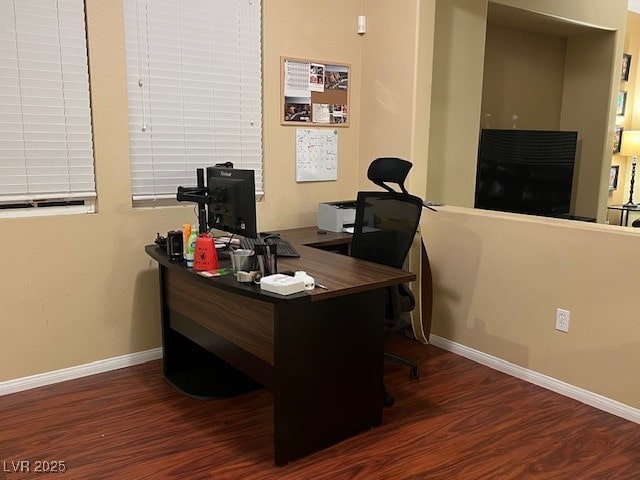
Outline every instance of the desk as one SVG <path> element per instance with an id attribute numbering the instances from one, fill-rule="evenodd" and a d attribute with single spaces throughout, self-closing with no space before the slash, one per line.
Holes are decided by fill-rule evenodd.
<path id="1" fill-rule="evenodd" d="M 415 280 L 412 273 L 303 245 L 302 231 L 299 237 L 289 231 L 281 233 L 299 250 L 301 258 L 278 258 L 280 270 L 305 270 L 328 289 L 303 292 L 286 297 L 261 291 L 258 286 L 237 283 L 232 276 L 204 278 L 181 264 L 170 262 L 166 254 L 153 244 L 144 249 L 159 265 L 164 375 L 167 382 L 184 394 L 200 398 L 232 395 L 262 385 L 274 394 L 274 462 L 281 465 L 381 423 L 383 390 L 384 297 L 386 287 Z M 326 248 L 345 243 L 345 239 L 326 235 L 315 245 Z"/>
<path id="2" fill-rule="evenodd" d="M 619 226 L 628 226 L 629 217 L 629 213 L 633 211 L 634 212 L 640 212 L 640 205 L 612 205 L 607 207 L 608 210 L 616 210 L 620 211 L 620 217 Z"/>
<path id="3" fill-rule="evenodd" d="M 334 250 L 344 254 L 349 254 L 349 251 L 352 235 L 347 233 L 326 231 L 324 234 L 318 234 L 316 226 L 299 228 L 280 231 L 281 235 L 292 243 L 302 245 L 306 245 L 329 250 Z M 420 314 L 419 325 L 414 324 L 414 332 L 419 341 L 427 343 L 430 335 L 433 307 L 433 284 L 432 273 L 428 256 L 424 242 L 421 239 L 421 267 L 420 269 L 421 279 L 420 283 L 421 287 Z"/>

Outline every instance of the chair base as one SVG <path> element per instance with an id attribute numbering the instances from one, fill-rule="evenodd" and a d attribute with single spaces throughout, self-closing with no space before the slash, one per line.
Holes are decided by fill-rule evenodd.
<path id="1" fill-rule="evenodd" d="M 396 363 L 408 366 L 410 367 L 409 372 L 409 379 L 418 379 L 420 375 L 419 370 L 417 364 L 410 360 L 406 358 L 392 353 L 384 352 L 384 358 L 393 362 Z"/>
<path id="2" fill-rule="evenodd" d="M 392 407 L 395 402 L 395 398 L 390 394 L 388 390 L 385 385 L 383 395 L 383 407 L 385 408 Z"/>

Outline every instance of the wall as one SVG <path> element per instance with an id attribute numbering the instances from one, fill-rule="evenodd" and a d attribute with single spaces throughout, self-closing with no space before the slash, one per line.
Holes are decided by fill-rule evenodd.
<path id="1" fill-rule="evenodd" d="M 625 24 L 626 2 L 622 0 L 608 3 L 600 2 L 556 2 L 537 0 L 498 0 L 491 5 L 500 5 L 499 10 L 526 11 L 528 18 L 539 17 L 538 21 L 562 23 L 571 34 L 567 46 L 567 56 L 561 104 L 560 128 L 580 131 L 584 140 L 579 147 L 580 155 L 576 199 L 574 199 L 575 214 L 597 216 L 603 222 L 606 214 L 606 196 L 608 192 L 608 149 L 613 137 L 607 133 L 612 130 L 615 95 L 611 88 L 615 70 L 612 59 L 622 52 L 622 33 Z M 485 42 L 489 1 L 455 0 L 437 2 L 436 14 L 433 92 L 431 115 L 427 196 L 439 199 L 450 205 L 473 206 L 478 139 L 477 130 L 484 121 L 478 109 L 483 93 L 477 89 L 482 83 L 484 74 L 482 60 L 489 51 Z M 526 96 L 534 96 L 522 87 L 519 92 Z M 579 30 L 598 32 L 590 35 Z M 526 30 L 535 27 L 524 24 Z M 523 112 L 513 112 L 527 117 Z M 540 102 L 546 105 L 546 97 Z"/>
<path id="2" fill-rule="evenodd" d="M 434 277 L 434 319 L 431 333 L 479 351 L 640 409 L 640 379 L 637 374 L 640 363 L 638 308 L 636 297 L 637 273 L 640 269 L 640 236 L 631 229 L 595 224 L 538 218 L 452 207 L 446 207 L 428 218 L 428 228 L 423 228 Z M 555 330 L 556 307 L 571 311 L 569 333 L 562 333 Z"/>
<path id="3" fill-rule="evenodd" d="M 359 94 L 362 71 L 361 51 L 363 38 L 356 33 L 357 17 L 361 12 L 360 2 L 343 2 L 336 0 L 325 2 L 274 0 L 262 0 L 263 10 L 263 76 L 264 130 L 265 200 L 258 204 L 258 217 L 259 229 L 266 230 L 315 225 L 318 202 L 353 199 L 357 190 L 361 104 Z M 339 128 L 338 153 L 338 182 L 295 182 L 295 126 L 281 126 L 279 122 L 281 115 L 280 56 L 308 58 L 312 60 L 350 64 L 350 127 Z"/>
<path id="4" fill-rule="evenodd" d="M 563 94 L 561 129 L 579 131 L 578 147 L 572 206 L 572 213 L 589 217 L 596 217 L 598 221 L 604 223 L 606 216 L 606 199 L 608 194 L 609 162 L 613 139 L 611 132 L 615 116 L 615 103 L 617 96 L 611 87 L 619 77 L 619 62 L 614 60 L 622 55 L 622 32 L 597 31 L 569 38 L 567 50 L 567 63 L 565 73 L 565 86 Z"/>
<path id="5" fill-rule="evenodd" d="M 374 158 L 385 156 L 399 157 L 412 161 L 414 165 L 406 182 L 407 191 L 423 197 L 425 193 L 428 163 L 427 158 L 429 135 L 432 65 L 434 39 L 435 3 L 414 0 L 400 2 L 389 2 L 385 0 L 365 0 L 362 13 L 367 16 L 367 31 L 362 38 L 362 81 L 360 93 L 362 106 L 360 124 L 359 190 L 378 190 L 366 177 L 367 167 Z M 409 255 L 409 268 L 419 275 L 421 249 L 417 240 Z M 412 316 L 415 327 L 419 329 L 421 324 L 422 305 L 419 293 L 419 285 L 416 281 L 412 287 L 416 296 L 417 304 Z"/>
<path id="6" fill-rule="evenodd" d="M 393 151 L 411 155 L 416 163 L 410 185 L 425 185 L 426 196 L 441 184 L 451 189 L 470 181 L 463 167 L 453 178 L 441 168 L 441 155 L 455 164 L 461 154 L 474 154 L 480 114 L 483 59 L 487 2 L 475 0 L 401 1 L 390 12 L 380 0 L 356 2 L 264 0 L 265 163 L 266 199 L 258 205 L 262 230 L 315 223 L 315 203 L 331 198 L 352 197 L 370 160 L 393 141 Z M 437 213 L 425 212 L 422 229 L 435 278 L 433 332 L 440 336 L 637 407 L 638 333 L 636 288 L 640 259 L 640 234 L 629 229 L 445 207 Z M 1 381 L 157 347 L 160 343 L 156 268 L 142 251 L 158 231 L 165 231 L 191 218 L 191 207 L 131 209 L 130 200 L 122 15 L 120 3 L 87 0 L 99 213 L 83 216 L 1 220 L 7 253 L 0 268 L 4 280 L 0 322 L 3 333 Z M 362 82 L 362 99 L 352 98 L 352 126 L 340 135 L 340 181 L 300 185 L 294 183 L 294 128 L 279 126 L 279 58 L 281 54 L 351 62 L 355 82 Z M 579 7 L 585 7 L 578 20 L 594 23 L 614 22 L 627 1 L 601 2 L 528 0 L 532 9 L 573 16 Z M 553 329 L 556 307 L 572 311 L 570 333 L 561 335 Z M 356 16 L 362 11 L 370 15 L 372 29 L 362 38 L 355 33 Z M 410 28 L 415 38 L 383 28 L 387 14 L 393 27 Z M 394 71 L 402 88 L 378 88 L 378 74 L 388 86 Z M 399 65 L 391 60 L 397 55 L 411 63 Z M 400 16 L 413 19 L 417 12 L 416 22 L 400 24 Z M 367 116 L 353 111 L 367 105 Z"/>
<path id="7" fill-rule="evenodd" d="M 432 99 L 430 111 L 428 162 L 426 197 L 445 201 L 449 204 L 470 206 L 474 204 L 477 140 L 481 106 L 484 50 L 488 1 L 484 0 L 436 0 L 432 88 Z M 419 63 L 427 60 L 420 58 Z"/>
<path id="8" fill-rule="evenodd" d="M 482 128 L 511 128 L 515 125 L 520 129 L 558 130 L 560 123 L 567 40 L 561 37 L 537 33 L 490 23 L 487 26 L 484 64 L 481 121 Z M 515 114 L 519 117 L 515 122 L 511 117 Z"/>
<path id="9" fill-rule="evenodd" d="M 637 372 L 640 363 L 637 301 L 634 297 L 640 265 L 640 231 L 618 227 L 524 216 L 454 207 L 442 207 L 437 214 L 424 214 L 421 229 L 428 251 L 434 278 L 434 308 L 432 333 L 453 342 L 602 395 L 635 408 L 640 408 L 639 387 Z M 453 202 L 465 202 L 467 188 L 475 176 L 475 166 L 464 166 L 461 158 L 472 158 L 475 165 L 477 129 L 479 124 L 486 15 L 486 2 L 474 0 L 437 1 L 427 181 L 427 196 L 438 198 L 450 193 Z M 626 0 L 608 2 L 500 0 L 501 4 L 571 18 L 581 22 L 607 26 L 614 29 L 609 47 L 621 53 L 626 12 Z M 606 105 L 581 114 L 603 123 L 600 130 L 602 137 L 613 130 L 613 112 L 617 87 L 615 76 L 618 56 L 610 59 L 606 74 L 610 76 Z M 555 331 L 555 308 L 571 310 L 570 332 L 565 334 Z M 580 67 L 572 64 L 564 76 L 579 77 Z M 572 121 L 580 115 L 577 108 L 560 121 Z M 585 85 L 572 93 L 590 98 Z M 603 138 L 603 159 L 607 145 Z"/>
<path id="10" fill-rule="evenodd" d="M 130 193 L 126 87 L 122 7 L 120 1 L 86 0 L 88 28 L 98 210 L 96 214 L 36 218 L 0 219 L 7 255 L 0 268 L 4 292 L 0 300 L 0 328 L 3 334 L 0 382 L 158 347 L 160 342 L 157 272 L 154 263 L 144 253 L 144 245 L 152 243 L 157 232 L 165 232 L 188 221 L 195 222 L 192 206 L 139 209 L 131 208 Z M 360 55 L 362 38 L 354 31 L 361 2 L 264 0 L 264 121 L 265 199 L 257 205 L 259 229 L 267 230 L 315 224 L 317 202 L 353 197 L 357 188 L 359 123 L 360 104 L 358 94 L 351 97 L 351 127 L 339 131 L 339 181 L 299 184 L 295 182 L 294 127 L 280 125 L 280 54 L 349 63 L 352 67 L 351 90 L 359 91 L 361 69 Z"/>
<path id="11" fill-rule="evenodd" d="M 412 132 L 414 81 L 416 22 L 406 20 L 418 18 L 417 7 L 419 2 L 412 0 L 401 2 L 390 2 L 383 0 L 369 0 L 363 3 L 363 12 L 367 17 L 367 33 L 363 35 L 362 56 L 363 73 L 360 93 L 362 101 L 361 120 L 360 154 L 359 189 L 372 189 L 373 185 L 366 178 L 367 167 L 372 160 L 378 157 L 393 156 L 410 159 L 410 149 Z M 391 39 L 388 32 L 393 32 Z"/>
<path id="12" fill-rule="evenodd" d="M 626 130 L 635 130 L 640 129 L 640 102 L 636 102 L 636 93 L 640 78 L 637 74 L 638 70 L 638 58 L 640 62 L 640 14 L 629 11 L 627 15 L 627 21 L 624 45 L 624 52 L 632 55 L 632 61 L 628 81 L 618 83 L 619 90 L 627 91 L 627 101 L 625 115 L 616 119 L 616 124 L 621 126 Z M 618 189 L 609 192 L 608 205 L 625 204 L 629 199 L 631 172 L 631 162 L 630 157 L 614 154 L 610 165 L 619 165 Z M 613 224 L 619 224 L 620 218 L 620 212 L 613 211 L 608 214 L 608 221 Z M 634 185 L 634 201 L 638 202 L 640 198 L 636 192 L 640 192 Z M 629 216 L 629 223 L 640 215 L 632 213 Z"/>

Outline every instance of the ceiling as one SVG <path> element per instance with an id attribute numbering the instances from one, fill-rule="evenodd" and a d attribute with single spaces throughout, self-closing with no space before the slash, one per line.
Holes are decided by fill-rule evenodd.
<path id="1" fill-rule="evenodd" d="M 610 30 L 607 28 L 595 25 L 591 25 L 570 20 L 559 17 L 521 9 L 491 2 L 489 1 L 487 21 L 491 24 L 499 25 L 517 28 L 528 31 L 567 38 L 580 35 L 592 33 L 596 30 Z M 638 2 L 640 5 L 640 0 L 633 0 Z"/>

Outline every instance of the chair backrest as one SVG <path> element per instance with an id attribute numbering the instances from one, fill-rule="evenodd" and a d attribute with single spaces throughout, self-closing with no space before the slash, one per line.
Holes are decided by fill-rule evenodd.
<path id="1" fill-rule="evenodd" d="M 390 158 L 381 158 L 373 161 L 369 168 L 368 176 L 373 182 L 388 190 L 384 192 L 379 191 L 359 192 L 357 199 L 354 231 L 352 243 L 351 256 L 398 268 L 402 268 L 415 236 L 419 224 L 423 204 L 421 199 L 408 193 L 404 187 L 404 181 L 412 164 L 402 159 Z M 399 185 L 403 192 L 396 192 L 384 182 L 393 182 Z"/>
<path id="2" fill-rule="evenodd" d="M 385 183 L 396 183 L 404 194 L 409 195 L 403 183 L 412 167 L 412 163 L 402 159 L 394 157 L 381 157 L 372 161 L 368 169 L 367 174 L 368 179 L 390 192 L 396 191 Z"/>

